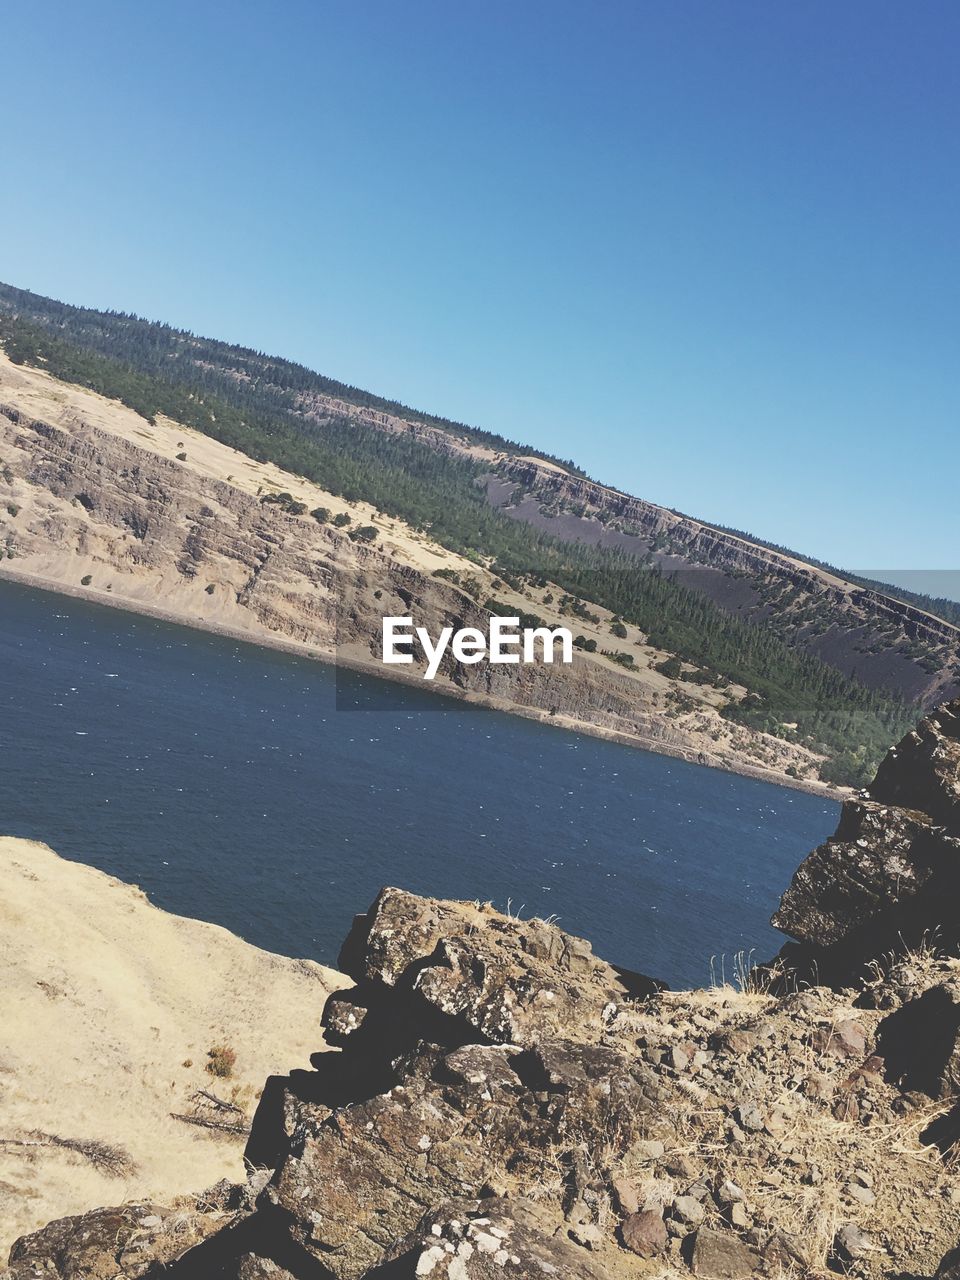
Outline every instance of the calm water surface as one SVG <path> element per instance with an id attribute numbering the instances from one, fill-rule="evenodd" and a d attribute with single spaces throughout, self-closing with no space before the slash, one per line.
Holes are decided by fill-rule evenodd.
<path id="1" fill-rule="evenodd" d="M 769 956 L 783 941 L 767 921 L 800 858 L 835 827 L 839 806 L 826 800 L 390 685 L 391 710 L 382 709 L 385 681 L 340 674 L 325 665 L 0 581 L 0 832 L 41 839 L 62 854 L 141 885 L 155 903 L 169 910 L 218 922 L 263 948 L 333 963 L 350 920 L 387 883 L 438 896 L 487 899 L 526 915 L 558 916 L 562 927 L 588 937 L 603 957 L 683 985 L 709 981 L 711 956 L 724 956 L 727 975 L 738 950 Z"/>

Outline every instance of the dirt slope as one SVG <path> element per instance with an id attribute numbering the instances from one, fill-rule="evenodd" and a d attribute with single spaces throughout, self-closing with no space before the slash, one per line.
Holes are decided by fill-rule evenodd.
<path id="1" fill-rule="evenodd" d="M 204 1088 L 235 1102 L 249 1116 L 268 1074 L 309 1066 L 310 1055 L 323 1047 L 319 1020 L 327 995 L 347 982 L 342 976 L 312 961 L 287 959 L 257 949 L 217 926 L 168 914 L 151 905 L 141 891 L 89 867 L 62 859 L 43 844 L 4 837 L 0 838 L 0 973 L 0 1258 L 17 1236 L 56 1216 L 83 1211 L 110 1199 L 171 1198 L 228 1176 L 243 1178 L 243 1140 L 174 1120 L 170 1112 L 189 1113 L 193 1092 Z M 103 1142 L 127 1154 L 130 1165 L 115 1174 L 98 1169 L 90 1158 L 71 1148 L 36 1144 L 36 1131 L 62 1139 Z M 237 1054 L 230 1078 L 216 1078 L 206 1069 L 209 1048 L 227 1046 Z"/>

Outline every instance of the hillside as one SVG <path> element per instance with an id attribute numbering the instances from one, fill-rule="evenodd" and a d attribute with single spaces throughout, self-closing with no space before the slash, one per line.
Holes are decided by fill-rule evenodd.
<path id="1" fill-rule="evenodd" d="M 495 595 L 503 606 L 560 622 L 562 593 L 554 586 L 515 590 L 490 570 L 441 547 L 427 535 L 360 502 L 347 503 L 310 481 L 253 458 L 160 414 L 152 423 L 121 404 L 0 356 L 0 576 L 330 659 L 383 675 L 379 654 L 379 616 L 412 608 L 432 623 L 458 616 L 480 624 L 486 616 L 478 603 Z M 609 656 L 611 613 L 599 610 L 575 623 L 596 648 L 575 650 L 573 667 L 442 669 L 435 685 L 447 693 L 729 769 L 792 782 L 816 778 L 825 756 L 723 717 L 723 706 L 747 693 L 743 686 L 688 683 L 661 670 L 672 655 L 647 644 L 639 628 L 626 628 L 635 663 L 628 669 Z M 350 530 L 376 528 L 377 541 L 350 540 Z M 322 523 L 309 513 L 322 508 L 330 513 Z M 282 492 L 292 495 L 286 504 L 270 500 Z"/>
<path id="2" fill-rule="evenodd" d="M 340 975 L 311 961 L 291 960 L 258 950 L 218 926 L 170 915 L 152 906 L 140 891 L 87 866 L 61 859 L 44 845 L 0 836 L 0 965 L 4 974 L 0 1000 L 0 1258 L 17 1236 L 60 1214 L 78 1212 L 110 1198 L 169 1197 L 227 1176 L 243 1178 L 242 1138 L 174 1118 L 171 1112 L 213 1118 L 210 1107 L 194 1097 L 202 1089 L 237 1103 L 236 1124 L 247 1125 L 267 1075 L 296 1066 L 306 1069 L 317 1046 L 314 1029 L 328 995 L 344 983 Z M 208 1050 L 220 1046 L 233 1050 L 237 1059 L 225 1078 L 210 1074 Z"/>
<path id="3" fill-rule="evenodd" d="M 308 482 L 344 503 L 366 504 L 469 567 L 444 566 L 457 586 L 471 581 L 470 565 L 486 570 L 502 585 L 475 598 L 478 605 L 509 603 L 509 589 L 528 599 L 527 612 L 546 618 L 554 600 L 584 636 L 624 669 L 659 666 L 643 659 L 654 650 L 680 663 L 666 668 L 674 700 L 658 716 L 662 726 L 698 711 L 706 688 L 721 695 L 708 699 L 724 721 L 799 748 L 827 763 L 816 770 L 824 780 L 860 784 L 868 778 L 885 742 L 906 727 L 913 704 L 928 705 L 958 688 L 960 630 L 931 611 L 792 556 L 591 482 L 569 462 L 551 459 L 492 434 L 413 411 L 286 362 L 127 316 L 79 309 L 0 285 L 0 337 L 11 359 L 120 400 L 152 422 L 169 419 Z M 802 778 L 814 772 L 791 760 Z"/>

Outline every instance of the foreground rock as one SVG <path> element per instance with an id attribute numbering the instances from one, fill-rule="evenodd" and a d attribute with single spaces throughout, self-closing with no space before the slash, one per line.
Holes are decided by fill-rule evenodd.
<path id="1" fill-rule="evenodd" d="M 949 839 L 958 777 L 954 707 L 931 716 L 887 764 L 874 790 L 926 804 L 926 810 L 863 799 L 843 818 L 863 834 L 816 851 L 783 901 L 812 948 L 820 927 L 838 974 L 841 941 L 850 986 L 802 985 L 792 990 L 758 977 L 748 989 L 674 992 L 597 959 L 588 944 L 542 921 L 518 921 L 479 904 L 438 902 L 387 888 L 350 932 L 340 962 L 355 985 L 330 997 L 324 1015 L 325 1037 L 339 1051 L 316 1056 L 313 1068 L 268 1081 L 248 1143 L 249 1179 L 168 1208 L 139 1204 L 55 1223 L 17 1243 L 6 1279 L 169 1276 L 176 1280 L 404 1280 L 427 1276 L 450 1280 L 593 1280 L 690 1274 L 714 1280 L 821 1276 L 826 1269 L 864 1280 L 956 1275 L 960 1234 L 960 1174 L 953 1156 L 960 1129 L 960 958 L 925 948 L 907 950 L 853 982 L 880 930 L 905 917 L 893 883 L 903 834 L 911 822 L 937 840 Z M 910 911 L 934 900 L 913 893 Z M 931 874 L 943 889 L 946 863 Z"/>
<path id="2" fill-rule="evenodd" d="M 960 941 L 960 699 L 936 709 L 886 755 L 876 777 L 862 797 L 845 803 L 837 833 L 807 857 L 796 873 L 772 922 L 802 945 L 784 953 L 786 964 L 840 982 L 859 975 L 865 964 L 936 934 L 939 943 L 955 949 Z"/>
<path id="3" fill-rule="evenodd" d="M 837 992 L 821 986 L 788 996 L 730 990 L 630 995 L 647 985 L 597 960 L 586 945 L 541 922 L 519 922 L 473 904 L 438 903 L 387 889 L 355 927 L 342 957 L 357 986 L 330 998 L 326 1021 L 342 1052 L 320 1055 L 315 1070 L 270 1080 L 247 1149 L 255 1168 L 247 1186 L 223 1186 L 173 1207 L 133 1206 L 54 1224 L 18 1243 L 7 1278 L 108 1276 L 133 1280 L 161 1273 L 182 1280 L 220 1276 L 238 1280 L 378 1280 L 436 1276 L 457 1280 L 562 1276 L 577 1280 L 690 1273 L 719 1280 L 806 1275 L 830 1263 L 855 1276 L 932 1275 L 959 1240 L 960 1177 L 922 1138 L 943 1115 L 941 1076 L 895 1079 L 881 1055 L 902 1041 L 893 1020 L 915 1001 L 932 1000 L 960 974 L 956 962 L 924 955 L 904 962 L 873 988 Z"/>

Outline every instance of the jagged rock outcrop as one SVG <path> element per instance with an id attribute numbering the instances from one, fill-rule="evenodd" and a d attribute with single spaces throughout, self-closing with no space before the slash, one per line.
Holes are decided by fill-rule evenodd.
<path id="1" fill-rule="evenodd" d="M 790 965 L 842 983 L 868 963 L 934 936 L 944 945 L 955 946 L 960 939 L 960 699 L 937 708 L 887 754 L 867 792 L 844 804 L 837 833 L 809 855 L 796 872 L 771 922 L 801 944 L 784 950 L 783 959 Z"/>
<path id="2" fill-rule="evenodd" d="M 960 1174 L 921 1142 L 951 1146 L 942 1126 L 944 1103 L 956 1082 L 956 1028 L 943 1011 L 960 1009 L 958 962 L 922 954 L 906 959 L 865 987 L 837 992 L 823 986 L 780 997 L 764 989 L 672 992 L 606 964 L 583 942 L 544 922 L 514 920 L 479 904 L 438 902 L 388 888 L 353 926 L 341 958 L 356 986 L 331 997 L 324 1017 L 327 1038 L 341 1049 L 316 1056 L 313 1068 L 268 1082 L 249 1143 L 250 1184 L 222 1185 L 177 1206 L 130 1205 L 61 1221 L 17 1242 L 5 1280 L 145 1279 L 162 1273 L 176 1280 L 410 1280 L 428 1275 L 453 1280 L 541 1280 L 552 1275 L 587 1280 L 690 1274 L 718 1280 L 804 1276 L 830 1265 L 867 1280 L 895 1274 L 932 1275 L 957 1244 Z M 912 1050 L 939 1034 L 937 1065 Z"/>

